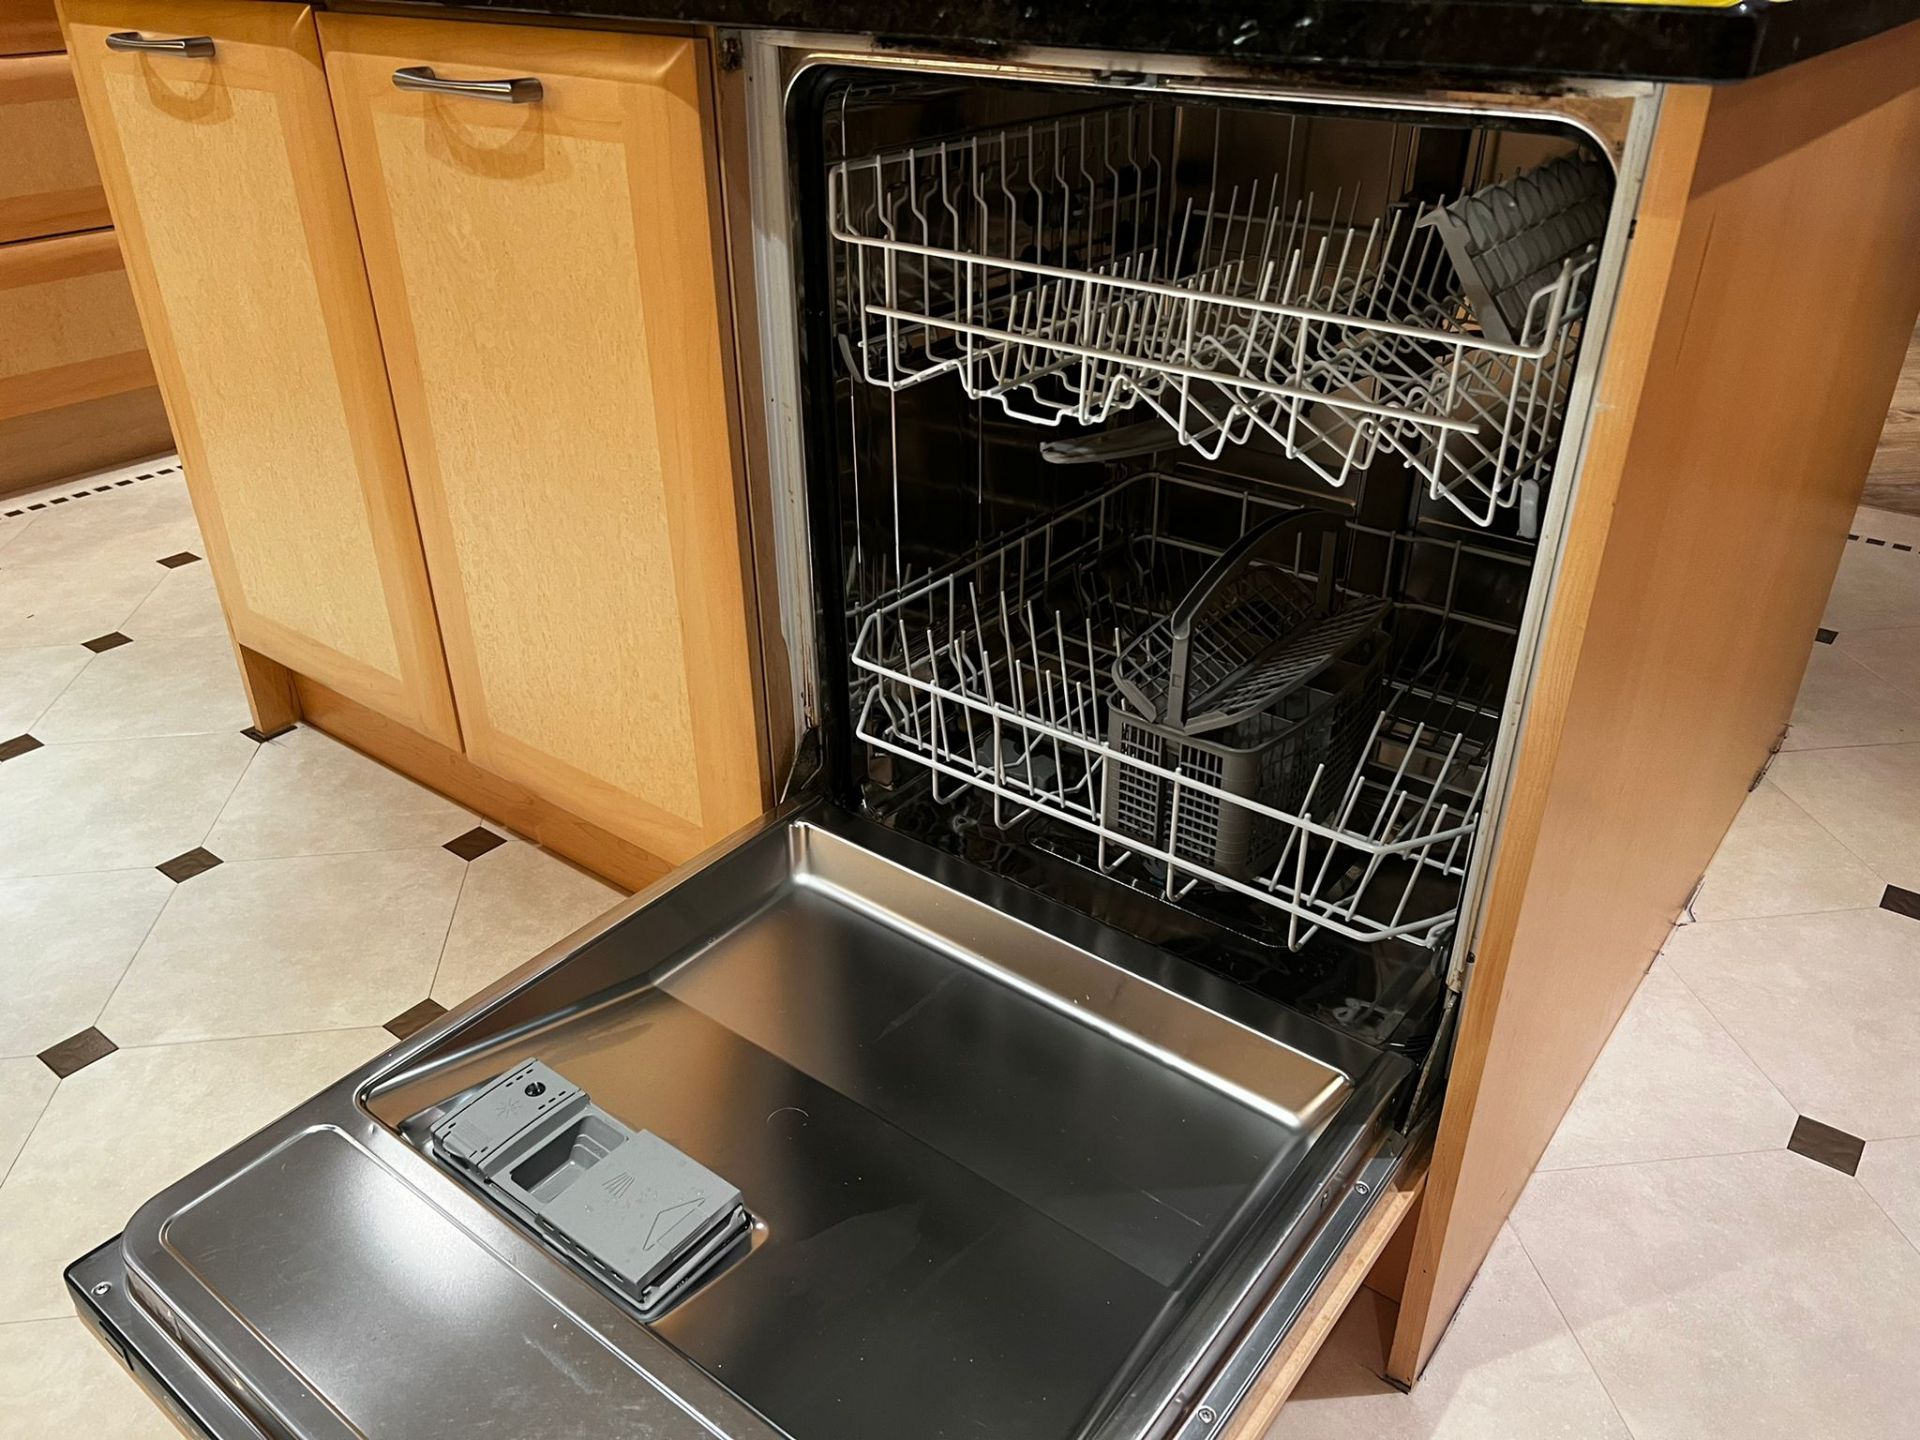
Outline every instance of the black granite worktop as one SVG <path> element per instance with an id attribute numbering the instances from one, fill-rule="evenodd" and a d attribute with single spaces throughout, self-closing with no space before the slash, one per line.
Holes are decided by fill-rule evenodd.
<path id="1" fill-rule="evenodd" d="M 445 0 L 461 7 L 876 35 L 908 44 L 992 51 L 1038 45 L 1220 57 L 1242 65 L 1288 69 L 1335 67 L 1350 71 L 1406 71 L 1477 78 L 1599 77 L 1723 81 L 1765 73 L 1920 19 L 1920 0 L 1746 0 L 1729 7 L 1596 3 L 1592 0 L 938 0 L 924 4 L 907 0 Z"/>

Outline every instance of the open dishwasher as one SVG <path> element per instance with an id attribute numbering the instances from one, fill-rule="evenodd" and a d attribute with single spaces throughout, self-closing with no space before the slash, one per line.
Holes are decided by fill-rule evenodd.
<path id="1" fill-rule="evenodd" d="M 782 556 L 811 598 L 813 726 L 777 812 L 149 1203 L 118 1239 L 68 1272 L 82 1309 L 183 1420 L 216 1437 L 628 1435 L 1144 1440 L 1217 1434 L 1430 1115 L 1456 997 L 1463 920 L 1540 558 L 1614 180 L 1607 158 L 1574 129 L 1415 111 L 1203 97 L 826 65 L 799 74 L 787 110 L 800 294 L 759 297 L 798 318 L 808 543 Z"/>

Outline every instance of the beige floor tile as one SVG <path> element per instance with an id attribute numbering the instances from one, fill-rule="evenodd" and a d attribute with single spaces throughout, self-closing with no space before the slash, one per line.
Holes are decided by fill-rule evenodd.
<path id="1" fill-rule="evenodd" d="M 43 1318 L 70 1313 L 60 1273 L 68 1263 L 118 1232 L 144 1201 L 385 1048 L 392 1040 L 383 1030 L 361 1029 L 116 1051 L 62 1081 L 0 1191 L 0 1321 Z"/>
<path id="2" fill-rule="evenodd" d="M 0 1010 L 0 1055 L 35 1055 L 93 1024 L 175 887 L 154 869 L 87 874 L 0 880 L 0 990 L 7 998 Z"/>
<path id="3" fill-rule="evenodd" d="M 65 645 L 26 649 L 0 649 L 0 740 L 27 733 L 95 655 L 80 645 Z"/>
<path id="4" fill-rule="evenodd" d="M 179 1433 L 108 1351 L 73 1317 L 0 1326 L 0 1440 L 55 1440 L 59 1437 L 95 1436 L 105 1440 L 179 1440 Z"/>
<path id="5" fill-rule="evenodd" d="M 1513 1227 L 1637 1440 L 1809 1440 L 1906 1440 L 1920 1411 L 1920 1371 L 1913 1341 L 1920 1332 L 1920 1251 L 1915 1250 L 1851 1178 L 1797 1154 L 1771 1153 L 1552 1172 L 1534 1176 L 1513 1215 Z"/>
<path id="6" fill-rule="evenodd" d="M 154 590 L 120 628 L 135 639 L 161 639 L 197 636 L 227 636 L 228 632 L 209 566 L 203 563 L 168 570 Z"/>
<path id="7" fill-rule="evenodd" d="M 52 1071 L 36 1058 L 0 1059 L 0 1183 L 4 1179 L 55 1089 L 57 1081 Z"/>
<path id="8" fill-rule="evenodd" d="M 1920 545 L 1920 517 L 1863 505 L 1857 509 L 1853 527 L 1854 532 L 1864 537 L 1870 536 L 1894 543 Z"/>
<path id="9" fill-rule="evenodd" d="M 1909 705 L 1920 712 L 1920 627 L 1849 631 L 1839 635 L 1831 647 L 1891 684 L 1901 688 L 1909 696 Z"/>
<path id="10" fill-rule="evenodd" d="M 157 585 L 166 571 L 157 565 L 138 569 L 111 568 L 98 571 L 70 566 L 14 566 L 0 563 L 0 648 L 40 647 L 65 644 L 76 644 L 117 630 Z"/>
<path id="11" fill-rule="evenodd" d="M 10 542 L 16 539 L 30 527 L 38 517 L 32 513 L 9 517 L 0 512 L 0 564 L 5 564 L 5 552 Z M 0 497 L 0 510 L 18 508 L 20 498 L 16 495 Z"/>
<path id="12" fill-rule="evenodd" d="M 0 764 L 0 877 L 151 867 L 200 844 L 254 754 L 256 745 L 238 733 L 49 745 Z"/>
<path id="13" fill-rule="evenodd" d="M 1920 743 L 1790 753 L 1777 756 L 1768 779 L 1887 882 L 1920 890 Z"/>
<path id="14" fill-rule="evenodd" d="M 1576 1437 L 1580 1440 L 1630 1440 L 1628 1432 L 1518 1241 L 1504 1228 L 1419 1384 L 1409 1395 L 1379 1379 L 1393 1311 L 1392 1303 L 1362 1289 L 1268 1432 L 1269 1440 L 1489 1440 L 1526 1440 L 1530 1437 Z"/>
<path id="15" fill-rule="evenodd" d="M 427 996 L 463 878 L 464 862 L 438 848 L 225 863 L 184 883 L 173 896 L 97 1023 L 117 1044 L 132 1045 L 382 1024 Z"/>
<path id="16" fill-rule="evenodd" d="M 1641 984 L 1539 1163 L 1541 1170 L 1738 1152 L 1785 1146 L 1797 1113 L 1677 977 L 1658 965 Z"/>
<path id="17" fill-rule="evenodd" d="M 1920 920 L 1874 909 L 1746 921 L 1704 922 L 1674 932 L 1664 956 L 1672 968 L 1799 1113 L 1867 1139 L 1920 1134 L 1920 934 Z"/>
<path id="18" fill-rule="evenodd" d="M 311 728 L 302 726 L 260 747 L 260 754 L 220 816 L 207 845 L 223 858 L 236 859 L 436 846 L 452 840 L 477 823 L 472 813 Z"/>
<path id="19" fill-rule="evenodd" d="M 1862 542 L 1847 542 L 1821 625 L 1844 634 L 1851 629 L 1875 629 L 1920 625 L 1920 552 L 1900 552 L 1887 547 L 1871 547 Z"/>
<path id="20" fill-rule="evenodd" d="M 1885 882 L 1768 779 L 1750 794 L 1712 861 L 1691 909 L 1696 920 L 1730 919 L 1876 906 Z"/>
<path id="21" fill-rule="evenodd" d="M 1920 1246 L 1920 1136 L 1892 1140 L 1872 1141 L 1866 1145 L 1857 1173 L 1859 1182 L 1915 1246 Z"/>
<path id="22" fill-rule="evenodd" d="M 1788 751 L 1920 741 L 1920 706 L 1911 692 L 1880 677 L 1832 645 L 1814 645 L 1782 748 Z"/>
<path id="23" fill-rule="evenodd" d="M 182 478 L 174 476 L 158 478 L 105 494 L 89 495 L 36 514 L 35 524 L 8 544 L 4 556 L 5 566 L 58 566 L 91 573 L 142 565 L 153 566 L 160 558 L 186 550 L 201 555 L 201 539 Z"/>
<path id="24" fill-rule="evenodd" d="M 618 903 L 624 894 L 525 842 L 511 841 L 471 862 L 430 998 L 453 1007 Z"/>
<path id="25" fill-rule="evenodd" d="M 138 640 L 98 655 L 41 717 L 33 734 L 45 742 L 88 740 L 238 731 L 252 723 L 233 648 L 224 635 L 176 639 Z"/>

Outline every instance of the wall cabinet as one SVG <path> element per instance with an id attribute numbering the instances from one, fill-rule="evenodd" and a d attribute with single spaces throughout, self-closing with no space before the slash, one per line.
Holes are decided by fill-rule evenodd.
<path id="1" fill-rule="evenodd" d="M 236 641 L 444 742 L 457 743 L 457 730 L 403 462 L 310 11 L 303 6 L 227 1 L 75 0 L 64 7 L 71 53 L 140 310 L 218 585 Z M 109 36 L 129 34 L 119 45 L 191 39 L 201 43 L 171 50 L 109 48 Z"/>
<path id="2" fill-rule="evenodd" d="M 718 283 L 698 41 L 683 39 L 325 13 L 320 33 L 467 751 L 475 761 L 674 863 L 759 814 L 763 792 Z M 453 87 L 506 84 L 508 104 Z"/>

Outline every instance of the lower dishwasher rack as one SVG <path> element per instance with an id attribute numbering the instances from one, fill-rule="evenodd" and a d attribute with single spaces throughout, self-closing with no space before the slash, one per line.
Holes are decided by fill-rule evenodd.
<path id="1" fill-rule="evenodd" d="M 884 828 L 817 801 L 778 816 L 650 890 L 147 1203 L 119 1239 L 69 1270 L 76 1306 L 151 1390 L 204 1434 L 228 1437 L 623 1436 L 643 1417 L 659 1437 L 818 1440 L 947 1433 L 978 1425 L 1009 1440 L 1156 1440 L 1231 1408 L 1400 1154 L 1386 1120 L 1411 1077 L 1410 1064 Z M 409 1122 L 534 1056 L 636 1130 L 648 1129 L 738 1186 L 755 1226 L 750 1245 L 650 1317 L 428 1154 Z"/>

